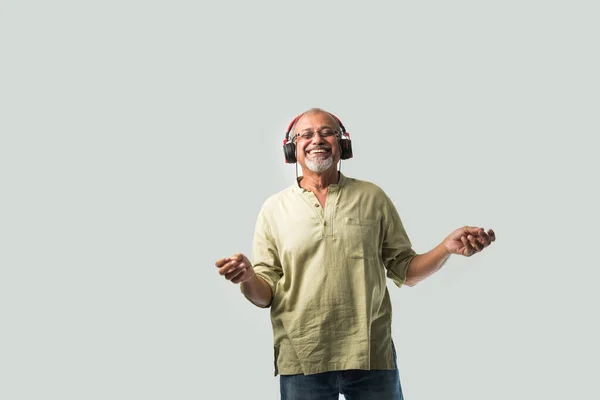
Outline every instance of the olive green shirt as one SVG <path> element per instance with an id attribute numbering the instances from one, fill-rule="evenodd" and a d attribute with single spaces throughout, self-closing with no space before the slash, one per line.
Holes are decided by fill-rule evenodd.
<path id="1" fill-rule="evenodd" d="M 359 369 L 368 370 L 390 370 L 395 368 L 393 359 L 391 329 L 392 309 L 386 283 L 386 275 L 400 287 L 405 282 L 408 265 L 415 255 L 395 206 L 381 188 L 372 183 L 346 177 L 341 172 L 339 182 L 329 186 L 324 210 L 320 205 L 315 195 L 296 184 L 268 198 L 264 203 L 258 216 L 253 244 L 253 263 L 256 274 L 265 280 L 272 290 L 271 316 L 274 338 L 275 374 L 311 374 L 337 370 Z"/>

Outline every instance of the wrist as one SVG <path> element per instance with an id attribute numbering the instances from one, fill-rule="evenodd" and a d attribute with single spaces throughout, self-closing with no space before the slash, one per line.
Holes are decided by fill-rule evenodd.
<path id="1" fill-rule="evenodd" d="M 247 283 L 251 285 L 257 280 L 257 277 L 252 267 L 250 267 L 249 269 L 248 267 L 247 273 L 249 276 L 240 283 L 242 284 Z"/>
<path id="2" fill-rule="evenodd" d="M 445 239 L 438 247 L 440 252 L 441 253 L 446 257 L 448 257 L 453 254 L 448 248 L 447 244 L 448 240 L 449 239 Z"/>

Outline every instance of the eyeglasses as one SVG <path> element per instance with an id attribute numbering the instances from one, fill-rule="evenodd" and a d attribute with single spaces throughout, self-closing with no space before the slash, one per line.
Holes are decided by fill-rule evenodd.
<path id="1" fill-rule="evenodd" d="M 321 138 L 329 137 L 335 135 L 339 133 L 337 130 L 333 130 L 328 128 L 324 128 L 319 131 L 317 131 L 317 132 Z M 297 138 L 304 140 L 309 140 L 313 138 L 315 134 L 315 132 L 311 131 L 304 131 L 304 132 L 297 134 L 296 135 Z"/>

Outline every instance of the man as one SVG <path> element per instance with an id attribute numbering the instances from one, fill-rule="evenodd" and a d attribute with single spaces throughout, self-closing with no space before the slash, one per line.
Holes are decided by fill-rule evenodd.
<path id="1" fill-rule="evenodd" d="M 439 270 L 451 254 L 469 256 L 481 251 L 496 239 L 494 232 L 475 227 L 462 227 L 453 232 L 431 251 L 417 255 L 413 250 L 395 206 L 382 189 L 372 183 L 346 177 L 336 168 L 340 159 L 352 157 L 350 143 L 342 123 L 338 118 L 323 110 L 314 108 L 305 112 L 295 119 L 288 131 L 292 139 L 291 146 L 285 143 L 284 150 L 288 163 L 296 161 L 302 167 L 302 174 L 294 185 L 272 196 L 265 201 L 258 216 L 253 245 L 253 264 L 242 254 L 217 260 L 218 272 L 233 283 L 240 284 L 241 290 L 248 300 L 260 307 L 270 307 L 274 336 L 275 375 L 280 375 L 281 398 L 289 400 L 337 399 L 341 392 L 349 399 L 397 400 L 403 398 L 396 362 L 396 354 L 391 335 L 391 304 L 386 284 L 386 275 L 398 286 L 412 286 Z"/>

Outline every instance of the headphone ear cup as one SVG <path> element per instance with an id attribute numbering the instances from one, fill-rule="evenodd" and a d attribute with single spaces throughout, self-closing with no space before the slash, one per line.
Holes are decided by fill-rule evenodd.
<path id="1" fill-rule="evenodd" d="M 286 163 L 295 163 L 297 162 L 296 157 L 296 147 L 294 143 L 290 142 L 283 145 L 283 149 Z"/>
<path id="2" fill-rule="evenodd" d="M 341 155 L 341 159 L 344 160 L 354 157 L 353 156 L 351 140 L 352 139 L 342 138 L 340 140 Z"/>

